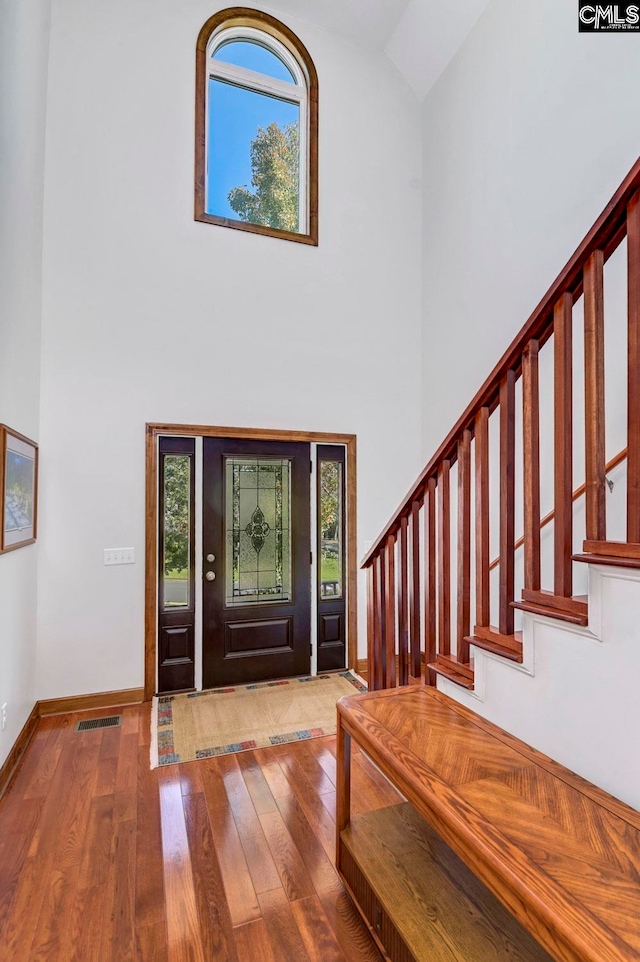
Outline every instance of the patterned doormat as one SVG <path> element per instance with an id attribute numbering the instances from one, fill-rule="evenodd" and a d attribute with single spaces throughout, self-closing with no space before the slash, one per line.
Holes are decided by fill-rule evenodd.
<path id="1" fill-rule="evenodd" d="M 257 683 L 241 687 L 230 687 L 185 694 L 161 696 L 153 699 L 151 739 L 151 768 L 335 734 L 336 730 L 336 703 L 342 696 L 368 690 L 362 680 L 350 671 L 315 676 Z"/>

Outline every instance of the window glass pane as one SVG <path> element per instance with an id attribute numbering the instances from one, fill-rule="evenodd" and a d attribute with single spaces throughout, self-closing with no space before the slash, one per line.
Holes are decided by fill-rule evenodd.
<path id="1" fill-rule="evenodd" d="M 225 546 L 226 602 L 230 605 L 288 601 L 292 598 L 290 488 L 291 464 L 289 460 L 238 458 L 225 458 Z"/>
<path id="2" fill-rule="evenodd" d="M 246 68 L 286 82 L 295 83 L 295 79 L 289 69 L 277 55 L 260 44 L 248 41 L 234 41 L 224 44 L 216 50 L 213 59 L 226 63 Z"/>
<path id="3" fill-rule="evenodd" d="M 164 514 L 163 537 L 164 608 L 189 607 L 189 576 L 191 555 L 190 534 L 190 484 L 191 458 L 186 455 L 166 455 L 164 459 Z"/>
<path id="4" fill-rule="evenodd" d="M 322 598 L 343 597 L 343 506 L 342 463 L 332 461 L 320 461 L 320 502 L 319 506 L 321 535 L 320 570 L 320 594 Z"/>
<path id="5" fill-rule="evenodd" d="M 299 233 L 299 105 L 210 78 L 208 107 L 209 123 L 207 194 L 207 213 Z"/>

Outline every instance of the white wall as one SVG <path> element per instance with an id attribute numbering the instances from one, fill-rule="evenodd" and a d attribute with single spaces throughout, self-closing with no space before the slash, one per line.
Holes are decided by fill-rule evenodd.
<path id="1" fill-rule="evenodd" d="M 493 0 L 423 103 L 423 159 L 424 207 L 423 234 L 424 298 L 423 361 L 424 410 L 423 441 L 425 458 L 439 444 L 586 233 L 640 153 L 640 112 L 637 108 L 640 74 L 638 46 L 631 37 L 578 34 L 575 0 Z"/>
<path id="2" fill-rule="evenodd" d="M 193 222 L 194 44 L 201 25 L 215 10 L 208 2 L 54 0 L 51 41 L 44 242 L 44 301 L 41 441 L 47 458 L 42 471 L 38 692 L 40 698 L 142 685 L 143 670 L 144 422 L 159 421 L 354 432 L 358 435 L 359 549 L 375 536 L 419 468 L 420 370 L 420 135 L 418 102 L 386 59 L 286 17 L 313 55 L 320 78 L 320 245 L 317 249 Z M 136 546 L 137 564 L 131 567 L 102 567 L 103 547 Z"/>
<path id="3" fill-rule="evenodd" d="M 0 0 L 0 421 L 37 441 L 39 433 L 39 406 L 43 184 L 49 0 Z M 35 702 L 37 570 L 37 546 L 29 546 L 0 556 L 0 704 L 7 702 L 7 729 L 0 733 L 0 765 L 4 761 Z"/>

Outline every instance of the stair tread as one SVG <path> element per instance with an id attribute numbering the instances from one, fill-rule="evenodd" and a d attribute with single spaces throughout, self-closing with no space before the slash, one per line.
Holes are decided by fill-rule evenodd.
<path id="1" fill-rule="evenodd" d="M 474 681 L 452 668 L 446 667 L 441 663 L 430 663 L 427 667 L 442 676 L 468 690 L 473 690 L 474 686 Z"/>
<path id="2" fill-rule="evenodd" d="M 522 643 L 516 639 L 513 647 L 501 644 L 497 641 L 482 638 L 475 635 L 471 635 L 464 639 L 470 644 L 487 651 L 491 652 L 507 659 L 521 664 L 523 660 L 522 649 Z"/>
<path id="3" fill-rule="evenodd" d="M 586 614 L 582 615 L 564 611 L 557 608 L 548 607 L 530 602 L 520 601 L 522 602 L 512 602 L 512 607 L 533 614 L 540 614 L 546 617 L 571 623 L 582 627 L 586 627 L 588 623 L 588 618 Z"/>
<path id="4" fill-rule="evenodd" d="M 571 556 L 573 561 L 597 565 L 618 567 L 636 569 L 640 568 L 640 563 L 637 559 L 596 554 L 577 553 Z"/>
<path id="5" fill-rule="evenodd" d="M 436 664 L 443 666 L 445 669 L 453 671 L 473 680 L 473 665 L 470 663 L 466 663 L 459 661 L 456 655 L 445 655 L 438 653 L 436 656 Z"/>

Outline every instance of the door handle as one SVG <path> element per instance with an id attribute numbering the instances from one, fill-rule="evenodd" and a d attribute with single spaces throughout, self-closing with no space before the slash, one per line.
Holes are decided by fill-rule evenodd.
<path id="1" fill-rule="evenodd" d="M 206 580 L 210 582 L 214 581 L 216 576 L 214 571 L 206 571 L 205 576 Z"/>

